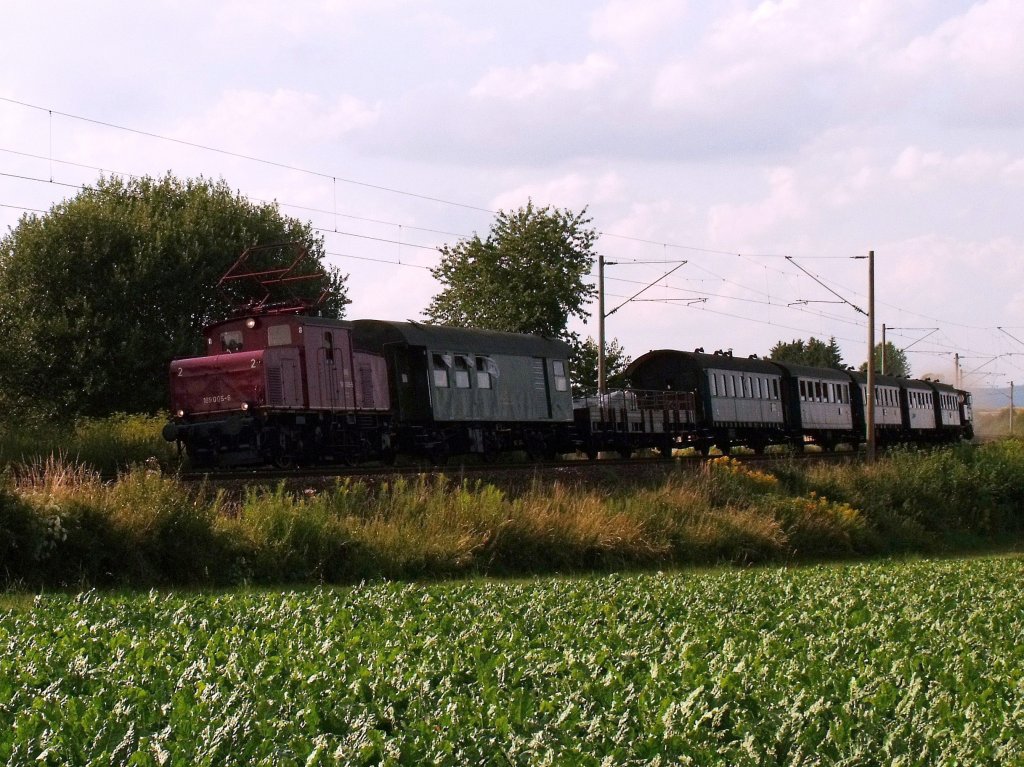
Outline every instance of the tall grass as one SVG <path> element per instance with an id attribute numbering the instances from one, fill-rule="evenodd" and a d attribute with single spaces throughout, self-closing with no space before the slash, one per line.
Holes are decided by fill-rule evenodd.
<path id="1" fill-rule="evenodd" d="M 175 446 L 162 438 L 161 432 L 167 416 L 156 416 L 118 414 L 104 419 L 82 419 L 72 423 L 0 424 L 0 466 L 24 467 L 44 462 L 51 458 L 58 458 L 64 463 L 84 465 L 107 476 L 112 476 L 130 466 L 148 461 L 167 469 L 177 466 L 179 461 Z"/>
<path id="2" fill-rule="evenodd" d="M 790 462 L 767 474 L 725 457 L 708 463 L 696 474 L 682 471 L 656 483 L 600 490 L 537 481 L 525 491 L 512 494 L 490 484 L 423 477 L 397 480 L 379 487 L 341 480 L 327 491 L 291 493 L 283 487 L 254 489 L 233 500 L 205 488 L 193 489 L 151 467 L 135 467 L 106 482 L 87 464 L 52 458 L 32 465 L 15 480 L 7 473 L 0 482 L 0 579 L 25 585 L 353 582 L 368 578 L 440 577 L 481 573 L 527 573 L 845 556 L 893 551 L 932 551 L 941 546 L 997 540 L 1024 532 L 1024 443 L 1011 441 L 976 448 L 962 447 L 925 453 L 895 452 L 874 465 L 810 466 Z"/>

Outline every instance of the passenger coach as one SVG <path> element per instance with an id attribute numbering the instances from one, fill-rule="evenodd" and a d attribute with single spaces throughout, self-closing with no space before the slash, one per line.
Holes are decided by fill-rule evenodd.
<path id="1" fill-rule="evenodd" d="M 729 352 L 704 353 L 700 351 L 655 350 L 641 356 L 628 367 L 625 374 L 635 388 L 647 390 L 673 390 L 694 392 L 696 401 L 696 436 L 692 445 L 705 454 L 713 445 L 726 454 L 734 446 L 745 445 L 760 453 L 767 445 L 788 441 L 782 401 L 782 371 L 772 363 L 755 358 L 736 358 Z"/>

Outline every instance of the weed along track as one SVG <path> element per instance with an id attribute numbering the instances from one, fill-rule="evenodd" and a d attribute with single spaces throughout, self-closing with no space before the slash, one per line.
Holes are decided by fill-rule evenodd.
<path id="1" fill-rule="evenodd" d="M 665 567 L 691 563 L 747 563 L 866 555 L 896 551 L 928 552 L 1016 539 L 1023 527 L 1018 500 L 1024 496 L 1024 452 L 1016 441 L 974 447 L 962 446 L 926 452 L 895 451 L 874 465 L 783 460 L 769 464 L 724 457 L 704 462 L 572 463 L 500 470 L 494 467 L 426 473 L 327 477 L 321 474 L 188 482 L 141 466 L 109 482 L 79 466 L 57 465 L 2 486 L 4 579 L 27 588 L 78 585 L 228 585 L 242 583 L 347 583 L 375 577 L 404 578 Z"/>
<path id="2" fill-rule="evenodd" d="M 705 463 L 721 458 L 690 455 L 667 460 L 644 457 L 622 458 L 603 458 L 599 461 L 570 460 L 535 463 L 454 463 L 438 466 L 427 465 L 338 467 L 334 466 L 315 466 L 286 469 L 241 469 L 217 471 L 188 471 L 180 475 L 182 481 L 191 484 L 209 483 L 216 487 L 228 490 L 244 488 L 254 485 L 283 483 L 290 489 L 297 489 L 329 487 L 339 480 L 358 481 L 377 484 L 401 477 L 407 478 L 420 476 L 453 478 L 492 483 L 500 486 L 517 485 L 533 480 L 570 482 L 584 485 L 593 483 L 602 484 L 612 481 L 629 484 L 663 478 L 677 472 L 698 472 Z M 809 452 L 764 455 L 736 454 L 731 459 L 744 464 L 767 467 L 787 463 L 843 463 L 858 460 L 863 456 L 853 452 Z"/>

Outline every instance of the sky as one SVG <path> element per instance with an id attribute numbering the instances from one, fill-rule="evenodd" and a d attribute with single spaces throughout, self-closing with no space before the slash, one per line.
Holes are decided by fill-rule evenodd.
<path id="1" fill-rule="evenodd" d="M 428 268 L 438 263 L 437 246 L 488 231 L 496 212 L 534 204 L 588 212 L 606 260 L 607 332 L 634 358 L 651 349 L 731 349 L 737 355 L 766 354 L 780 340 L 836 337 L 846 362 L 857 367 L 867 357 L 868 251 L 875 252 L 876 333 L 905 350 L 914 375 L 952 379 L 957 354 L 968 388 L 1024 382 L 1024 51 L 1024 4 L 1016 0 L 867 0 L 863 2 L 636 0 L 488 3 L 453 0 L 405 0 L 69 2 L 15 0 L 5 5 L 0 46 L 0 236 L 28 212 L 43 211 L 105 174 L 223 178 L 233 189 L 323 229 L 329 261 L 349 275 L 350 318 L 419 319 L 439 288 Z M 597 305 L 570 329 L 597 337 Z"/>

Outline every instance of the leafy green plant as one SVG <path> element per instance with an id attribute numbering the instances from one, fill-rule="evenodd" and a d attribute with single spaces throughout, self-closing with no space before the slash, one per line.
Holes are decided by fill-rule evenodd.
<path id="1" fill-rule="evenodd" d="M 754 568 L 705 572 L 417 585 L 381 582 L 345 589 L 187 594 L 172 593 L 48 595 L 0 606 L 0 762 L 14 764 L 138 765 L 361 764 L 1018 764 L 1024 761 L 1022 610 L 1019 598 L 1024 558 L 1008 557 L 804 568 Z"/>

